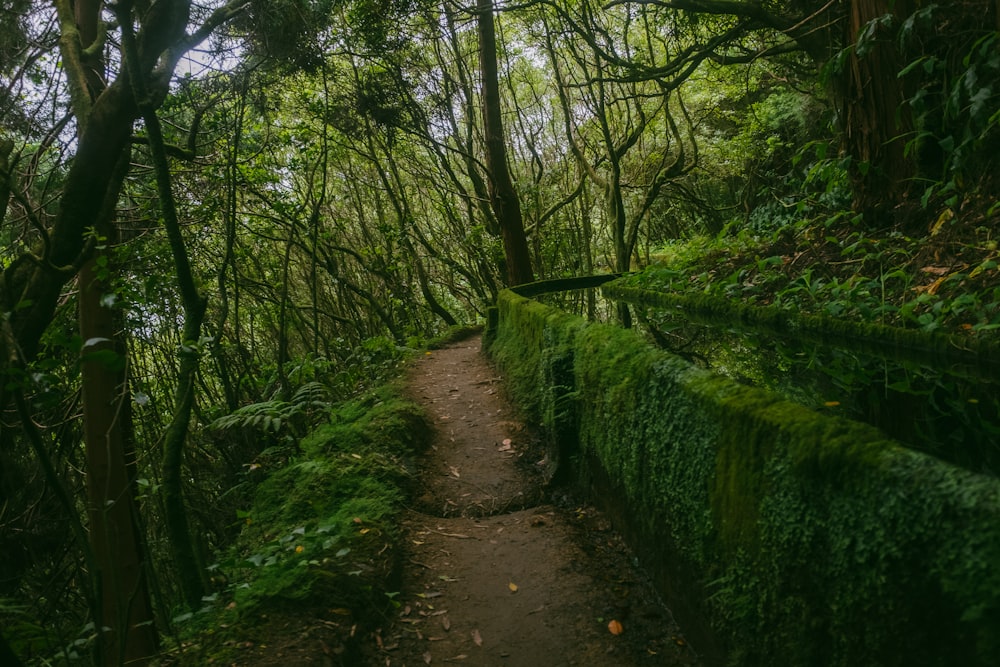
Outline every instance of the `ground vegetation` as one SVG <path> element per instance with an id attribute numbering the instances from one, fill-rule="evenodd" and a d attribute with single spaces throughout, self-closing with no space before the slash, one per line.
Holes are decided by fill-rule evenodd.
<path id="1" fill-rule="evenodd" d="M 198 611 L 218 589 L 212 569 L 241 535 L 236 512 L 247 512 L 266 480 L 309 456 L 307 434 L 330 418 L 330 406 L 374 388 L 406 354 L 456 324 L 481 322 L 504 287 L 530 280 L 640 271 L 643 289 L 704 294 L 750 304 L 982 340 L 1000 328 L 997 162 L 1000 119 L 1000 19 L 995 2 L 660 0 L 536 0 L 524 3 L 344 0 L 265 0 L 133 2 L 2 0 L 0 8 L 0 548 L 6 558 L 0 581 L 1 652 L 25 663 L 142 664 L 176 647 L 176 618 Z M 570 311 L 642 325 L 650 315 L 633 306 L 604 307 L 593 291 L 561 298 Z M 337 466 L 325 463 L 318 480 L 339 480 Z"/>

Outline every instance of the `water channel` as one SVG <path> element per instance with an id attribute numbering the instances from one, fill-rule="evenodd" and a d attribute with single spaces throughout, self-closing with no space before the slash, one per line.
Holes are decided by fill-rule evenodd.
<path id="1" fill-rule="evenodd" d="M 863 352 L 847 343 L 840 345 L 825 345 L 732 324 L 698 323 L 680 309 L 633 307 L 637 328 L 657 346 L 746 385 L 767 389 L 819 412 L 869 423 L 900 443 L 978 473 L 1000 477 L 1000 378 L 992 367 L 955 361 L 928 363 Z M 540 296 L 546 303 L 602 321 L 613 321 L 617 305 L 591 289 Z"/>

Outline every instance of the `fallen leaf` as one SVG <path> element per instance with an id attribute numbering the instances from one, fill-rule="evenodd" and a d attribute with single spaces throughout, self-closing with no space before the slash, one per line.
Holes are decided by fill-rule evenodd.
<path id="1" fill-rule="evenodd" d="M 451 624 L 449 619 L 447 616 L 443 616 L 441 620 L 441 622 L 442 626 L 445 631 L 450 631 Z"/>
<path id="2" fill-rule="evenodd" d="M 456 478 L 460 478 L 460 474 L 458 469 L 454 466 L 449 466 L 451 474 Z"/>
<path id="3" fill-rule="evenodd" d="M 608 624 L 608 629 L 610 633 L 617 636 L 622 634 L 624 630 L 623 626 L 619 621 L 615 620 L 611 620 Z"/>
<path id="4" fill-rule="evenodd" d="M 939 216 L 931 228 L 931 236 L 934 236 L 939 233 L 943 225 L 954 218 L 954 211 L 950 208 L 946 208 Z"/>
<path id="5" fill-rule="evenodd" d="M 456 662 L 465 660 L 468 656 L 465 654 L 460 654 L 446 659 L 445 658 L 444 662 Z"/>
<path id="6" fill-rule="evenodd" d="M 945 277 L 941 277 L 934 281 L 933 283 L 926 287 L 922 286 L 914 289 L 917 291 L 924 291 L 928 294 L 935 295 L 945 280 Z"/>
<path id="7" fill-rule="evenodd" d="M 432 657 L 429 651 L 423 654 L 423 659 L 425 663 L 429 665 L 432 661 Z"/>
<path id="8" fill-rule="evenodd" d="M 512 592 L 517 592 L 518 588 L 518 586 L 514 583 L 509 581 L 508 585 L 508 589 Z"/>
<path id="9" fill-rule="evenodd" d="M 478 646 L 482 646 L 483 641 L 479 629 L 475 629 L 471 632 L 474 643 Z"/>

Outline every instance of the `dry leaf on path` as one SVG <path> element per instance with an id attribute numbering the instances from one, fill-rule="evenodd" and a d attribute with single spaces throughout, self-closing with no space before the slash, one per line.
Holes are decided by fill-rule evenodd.
<path id="1" fill-rule="evenodd" d="M 479 629 L 475 629 L 471 632 L 474 643 L 478 646 L 482 646 L 483 642 Z"/>
<path id="2" fill-rule="evenodd" d="M 432 656 L 431 656 L 430 652 L 425 652 L 423 655 L 423 659 L 426 665 L 427 664 L 431 664 L 432 660 Z"/>
<path id="3" fill-rule="evenodd" d="M 518 588 L 518 586 L 514 583 L 509 581 L 508 585 L 508 589 L 512 592 L 517 592 Z"/>
<path id="4" fill-rule="evenodd" d="M 445 631 L 450 631 L 451 623 L 448 617 L 447 616 L 443 616 L 441 620 L 441 622 L 442 626 Z"/>
<path id="5" fill-rule="evenodd" d="M 611 620 L 608 624 L 608 629 L 610 633 L 617 636 L 622 634 L 624 630 L 623 626 L 619 621 L 615 620 Z"/>

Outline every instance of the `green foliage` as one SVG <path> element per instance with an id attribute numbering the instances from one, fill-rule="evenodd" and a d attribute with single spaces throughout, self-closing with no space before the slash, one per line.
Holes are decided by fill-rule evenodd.
<path id="1" fill-rule="evenodd" d="M 798 225 L 798 241 L 790 229 L 763 238 L 745 234 L 715 238 L 699 237 L 669 244 L 656 253 L 657 264 L 630 279 L 634 285 L 657 291 L 711 294 L 752 304 L 768 305 L 790 311 L 917 329 L 924 331 L 984 333 L 1000 328 L 1000 294 L 990 277 L 997 275 L 997 257 L 988 240 L 978 243 L 967 251 L 976 265 L 970 270 L 950 270 L 927 265 L 927 245 L 937 242 L 934 238 L 910 238 L 896 231 L 882 237 L 848 228 L 845 232 L 837 221 L 822 220 L 834 229 L 805 223 Z M 939 278 L 922 285 L 917 281 L 927 281 L 928 271 L 936 271 Z M 811 256 L 812 262 L 799 262 L 803 256 Z"/>
<path id="2" fill-rule="evenodd" d="M 317 427 L 302 440 L 301 456 L 268 476 L 256 489 L 252 507 L 237 514 L 243 528 L 237 540 L 209 570 L 213 580 L 222 583 L 221 588 L 207 599 L 202 613 L 179 617 L 176 622 L 190 625 L 189 632 L 204 633 L 227 617 L 245 633 L 248 624 L 254 624 L 260 613 L 307 609 L 312 606 L 347 609 L 363 622 L 383 607 L 391 578 L 399 513 L 403 505 L 410 476 L 407 460 L 426 443 L 430 427 L 418 406 L 401 398 L 398 387 L 384 386 L 367 396 L 335 406 L 329 423 Z M 223 642 L 225 633 L 213 630 L 213 643 Z"/>
<path id="3" fill-rule="evenodd" d="M 927 184 L 921 200 L 925 207 L 934 201 L 958 210 L 970 188 L 990 182 L 990 173 L 996 166 L 996 152 L 1000 142 L 1000 34 L 982 24 L 982 18 L 967 11 L 952 16 L 949 8 L 937 3 L 931 3 L 919 9 L 901 23 L 897 34 L 900 48 L 914 57 L 900 72 L 899 78 L 917 81 L 908 103 L 916 119 L 917 131 L 907 144 L 907 153 L 923 163 Z M 950 22 L 949 40 L 938 35 L 941 21 Z"/>
<path id="4" fill-rule="evenodd" d="M 1000 556 L 1000 484 L 996 479 L 969 473 L 898 446 L 868 426 L 819 414 L 763 391 L 741 386 L 646 345 L 632 332 L 566 317 L 509 292 L 500 299 L 500 317 L 491 350 L 506 376 L 526 378 L 533 368 L 536 385 L 544 382 L 543 359 L 552 354 L 571 357 L 578 447 L 574 452 L 575 474 L 609 503 L 651 568 L 669 576 L 674 593 L 706 616 L 734 664 L 749 665 L 992 665 L 1000 658 L 995 628 L 1000 621 L 1000 575 L 992 565 Z M 521 404 L 533 405 L 542 389 L 518 380 L 511 388 Z"/>
<path id="5" fill-rule="evenodd" d="M 422 410 L 415 403 L 399 398 L 400 388 L 391 385 L 381 387 L 357 399 L 340 404 L 332 411 L 329 423 L 319 426 L 301 441 L 300 445 L 305 454 L 316 455 L 325 453 L 378 451 L 397 456 L 403 456 L 420 448 L 420 444 L 426 436 L 427 428 Z"/>
<path id="6" fill-rule="evenodd" d="M 292 71 L 296 70 L 315 71 L 322 61 L 323 56 L 319 41 L 324 29 L 330 22 L 330 13 L 333 3 L 329 0 L 312 1 L 308 0 L 256 0 L 250 3 L 250 11 L 246 13 L 245 27 L 252 37 L 253 45 L 260 55 L 271 58 Z"/>
<path id="7" fill-rule="evenodd" d="M 427 341 L 426 347 L 431 350 L 440 349 L 452 343 L 460 341 L 482 331 L 482 326 L 456 325 Z"/>
<path id="8" fill-rule="evenodd" d="M 218 418 L 209 425 L 210 429 L 221 431 L 233 429 L 250 429 L 266 435 L 288 434 L 292 439 L 309 416 L 328 408 L 328 388 L 319 382 L 307 382 L 298 388 L 289 401 L 274 399 L 241 407 L 232 413 Z"/>

